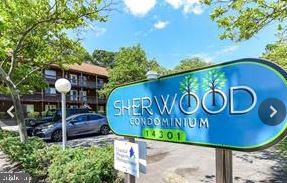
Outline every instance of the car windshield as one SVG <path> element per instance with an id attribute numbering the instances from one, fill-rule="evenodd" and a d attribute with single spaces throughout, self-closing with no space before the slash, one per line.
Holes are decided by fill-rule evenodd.
<path id="1" fill-rule="evenodd" d="M 45 115 L 45 117 L 53 117 L 55 114 L 56 110 L 54 109 L 50 109 L 52 110 L 48 110 Z"/>
<path id="2" fill-rule="evenodd" d="M 69 117 L 73 115 L 84 113 L 89 113 L 88 109 L 67 109 L 66 114 L 67 120 L 68 118 Z M 51 121 L 56 122 L 60 120 L 61 120 L 62 113 L 61 110 L 55 110 L 52 118 L 54 119 Z"/>

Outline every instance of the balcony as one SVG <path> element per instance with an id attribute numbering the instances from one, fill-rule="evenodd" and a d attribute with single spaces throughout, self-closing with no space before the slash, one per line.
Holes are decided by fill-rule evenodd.
<path id="1" fill-rule="evenodd" d="M 44 77 L 47 82 L 51 84 L 53 84 L 57 81 L 56 80 L 61 78 L 61 76 L 56 76 L 52 75 L 44 74 Z"/>
<path id="2" fill-rule="evenodd" d="M 2 94 L 0 94 L 0 100 L 3 101 L 12 101 L 12 100 L 11 96 L 7 96 Z"/>
<path id="3" fill-rule="evenodd" d="M 82 79 L 73 80 L 69 79 L 69 78 L 67 79 L 71 81 L 72 86 L 77 87 L 87 88 L 92 89 L 99 89 L 103 87 L 103 83 L 91 81 L 81 80 Z M 45 78 L 48 84 L 55 84 L 56 80 L 61 78 L 61 76 L 44 75 Z"/>
<path id="4" fill-rule="evenodd" d="M 43 94 L 38 92 L 31 95 L 25 95 L 21 97 L 21 101 L 26 102 L 49 102 L 61 102 L 61 94 Z M 66 99 L 67 103 L 82 104 L 86 104 L 84 103 L 91 104 L 105 104 L 106 100 L 103 98 L 98 98 L 95 96 L 88 96 L 84 97 L 76 96 L 66 95 Z M 0 93 L 0 100 L 3 101 L 12 101 L 11 97 L 9 96 L 1 95 Z"/>

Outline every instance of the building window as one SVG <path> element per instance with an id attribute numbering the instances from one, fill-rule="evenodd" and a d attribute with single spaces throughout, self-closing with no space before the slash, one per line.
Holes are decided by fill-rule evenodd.
<path id="1" fill-rule="evenodd" d="M 70 100 L 73 101 L 77 101 L 78 99 L 78 91 L 76 90 L 71 90 L 70 93 Z"/>
<path id="2" fill-rule="evenodd" d="M 77 75 L 73 74 L 70 74 L 70 78 L 71 84 L 77 84 L 78 82 Z"/>
<path id="3" fill-rule="evenodd" d="M 87 100 L 87 91 L 80 91 L 80 100 L 86 102 Z"/>
<path id="4" fill-rule="evenodd" d="M 97 84 L 99 88 L 103 87 L 104 83 L 104 80 L 100 78 L 97 79 Z"/>
<path id="5" fill-rule="evenodd" d="M 26 104 L 26 109 L 27 113 L 31 113 L 34 112 L 34 105 L 32 104 L 28 104 L 27 106 Z"/>
<path id="6" fill-rule="evenodd" d="M 57 106 L 55 105 L 45 105 L 45 111 L 54 110 L 52 109 L 57 109 Z"/>
<path id="7" fill-rule="evenodd" d="M 46 80 L 47 79 L 54 79 L 55 81 L 56 77 L 56 71 L 54 70 L 45 70 L 44 72 Z"/>
<path id="8" fill-rule="evenodd" d="M 87 77 L 85 76 L 81 76 L 80 79 L 81 77 L 80 82 L 82 86 L 87 86 Z"/>
<path id="9" fill-rule="evenodd" d="M 50 87 L 45 89 L 45 94 L 49 94 L 52 95 L 56 94 L 56 89 L 54 87 Z"/>

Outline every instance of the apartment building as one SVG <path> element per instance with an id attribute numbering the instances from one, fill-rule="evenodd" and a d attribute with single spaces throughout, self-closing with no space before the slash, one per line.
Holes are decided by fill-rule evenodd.
<path id="1" fill-rule="evenodd" d="M 67 103 L 67 108 L 78 108 L 87 107 L 94 111 L 101 112 L 105 111 L 106 98 L 100 97 L 98 92 L 103 86 L 106 81 L 107 83 L 107 77 L 108 73 L 106 68 L 87 63 L 80 64 L 82 65 L 75 64 L 68 67 L 68 70 L 64 70 L 56 65 L 52 65 L 48 68 L 43 70 L 43 76 L 50 87 L 48 87 L 40 91 L 35 92 L 30 95 L 25 95 L 21 97 L 21 99 L 25 113 L 39 112 L 40 113 L 47 110 L 52 109 L 60 108 L 61 102 L 61 95 L 56 90 L 54 85 L 56 80 L 63 77 L 71 81 L 72 87 L 70 93 L 68 93 L 66 97 Z M 0 111 L 5 112 L 13 105 L 12 103 L 11 96 L 0 95 Z"/>

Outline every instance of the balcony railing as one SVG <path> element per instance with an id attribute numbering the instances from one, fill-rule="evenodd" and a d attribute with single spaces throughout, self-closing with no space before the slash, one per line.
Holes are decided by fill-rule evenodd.
<path id="1" fill-rule="evenodd" d="M 68 80 L 70 80 L 72 85 L 73 86 L 84 87 L 86 88 L 97 89 L 95 88 L 99 89 L 103 87 L 103 83 L 91 81 L 82 80 L 82 79 L 73 80 L 73 81 L 70 79 L 68 77 Z M 44 76 L 46 80 L 49 84 L 54 84 L 56 80 L 61 78 L 61 76 L 44 75 Z"/>
<path id="2" fill-rule="evenodd" d="M 12 100 L 11 96 L 8 96 L 0 94 L 0 100 L 3 101 L 12 101 Z"/>
<path id="3" fill-rule="evenodd" d="M 37 102 L 41 101 L 46 102 L 61 102 L 61 94 L 49 94 L 36 93 L 29 95 L 25 95 L 21 97 L 21 101 L 25 102 L 29 101 L 30 102 Z M 104 104 L 106 100 L 102 98 L 98 98 L 95 96 L 82 96 L 66 95 L 66 99 L 67 103 L 83 104 L 87 103 L 88 104 Z M 5 101 L 10 101 L 12 100 L 11 97 L 5 95 L 1 95 L 0 93 L 0 100 Z"/>

